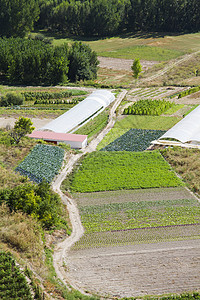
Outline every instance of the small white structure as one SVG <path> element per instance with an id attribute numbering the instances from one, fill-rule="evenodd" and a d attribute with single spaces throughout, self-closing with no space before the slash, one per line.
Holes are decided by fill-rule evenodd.
<path id="1" fill-rule="evenodd" d="M 163 135 L 158 139 L 157 143 L 164 144 L 173 145 L 177 145 L 193 147 L 200 147 L 200 106 L 196 108 L 170 129 Z M 169 139 L 173 139 L 174 140 L 169 140 Z M 152 142 L 155 143 L 157 142 Z"/>
<path id="2" fill-rule="evenodd" d="M 92 94 L 82 101 L 65 113 L 49 123 L 39 130 L 47 130 L 59 133 L 73 132 L 92 118 L 102 111 L 114 101 L 115 97 L 110 91 L 106 90 L 98 90 L 92 93 Z"/>
<path id="3" fill-rule="evenodd" d="M 64 133 L 59 133 L 47 131 L 38 131 L 34 130 L 31 134 L 27 135 L 31 138 L 37 139 L 41 139 L 47 142 L 53 143 L 56 144 L 63 143 L 68 144 L 72 147 L 70 148 L 80 149 L 85 148 L 87 145 L 87 135 L 72 134 Z"/>

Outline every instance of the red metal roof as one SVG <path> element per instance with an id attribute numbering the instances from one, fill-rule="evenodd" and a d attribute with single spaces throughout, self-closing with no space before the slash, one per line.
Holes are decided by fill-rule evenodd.
<path id="1" fill-rule="evenodd" d="M 27 135 L 31 138 L 42 139 L 56 141 L 68 141 L 79 142 L 83 142 L 87 137 L 87 135 L 72 134 L 66 133 L 59 133 L 48 131 L 38 131 L 34 130 L 31 134 Z"/>

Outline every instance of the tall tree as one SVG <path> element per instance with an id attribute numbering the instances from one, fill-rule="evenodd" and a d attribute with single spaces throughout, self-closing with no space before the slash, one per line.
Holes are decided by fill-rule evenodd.
<path id="1" fill-rule="evenodd" d="M 142 65 L 141 67 L 140 60 L 137 58 L 136 58 L 133 63 L 133 64 L 131 68 L 133 72 L 133 75 L 136 80 L 138 79 L 139 75 L 140 74 L 142 70 Z"/>
<path id="2" fill-rule="evenodd" d="M 8 36 L 6 37 L 15 36 L 24 36 L 26 32 L 33 30 L 34 24 L 34 22 L 38 19 L 40 11 L 39 9 L 38 2 L 37 0 L 0 0 L 0 36 Z"/>

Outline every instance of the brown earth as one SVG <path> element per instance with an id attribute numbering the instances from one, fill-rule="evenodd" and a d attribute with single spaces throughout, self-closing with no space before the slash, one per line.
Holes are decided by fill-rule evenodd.
<path id="1" fill-rule="evenodd" d="M 189 241 L 178 241 L 149 244 L 142 244 L 117 247 L 94 248 L 86 250 L 70 251 L 66 262 L 67 266 L 67 271 L 70 282 L 74 282 L 74 285 L 82 290 L 97 294 L 111 298 L 116 297 L 134 297 L 146 295 L 156 295 L 168 293 L 180 293 L 188 291 L 200 290 L 200 240 L 191 240 Z"/>
<path id="2" fill-rule="evenodd" d="M 98 57 L 99 62 L 100 62 L 99 66 L 102 68 L 108 68 L 116 70 L 124 70 L 131 71 L 131 67 L 133 63 L 133 60 L 128 59 L 124 59 L 107 57 Z M 140 62 L 142 66 L 143 71 L 145 71 L 149 68 L 158 63 L 157 61 L 149 61 L 141 60 Z"/>

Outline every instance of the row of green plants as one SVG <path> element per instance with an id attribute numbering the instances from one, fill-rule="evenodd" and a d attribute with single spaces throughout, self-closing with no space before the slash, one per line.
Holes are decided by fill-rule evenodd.
<path id="1" fill-rule="evenodd" d="M 135 129 L 131 129 L 108 145 L 101 149 L 101 151 L 135 151 L 135 152 L 139 151 L 143 151 L 147 149 L 150 145 L 152 141 L 157 139 L 162 136 L 165 132 L 166 131 L 158 130 L 151 130 Z"/>
<path id="2" fill-rule="evenodd" d="M 70 104 L 76 104 L 81 101 L 84 100 L 84 97 L 76 97 L 78 98 L 73 98 L 69 100 L 65 99 L 61 99 L 47 100 L 35 100 L 34 105 L 40 104 L 38 105 L 44 104 L 46 105 L 51 104 L 55 105 Z"/>
<path id="3" fill-rule="evenodd" d="M 146 100 L 140 100 L 136 102 L 132 105 L 127 108 L 125 108 L 123 114 L 128 115 L 153 115 L 158 116 L 170 108 L 175 104 L 171 102 L 164 100 L 154 100 L 148 99 Z"/>
<path id="4" fill-rule="evenodd" d="M 11 299 L 32 300 L 33 298 L 28 284 L 24 275 L 16 265 L 15 261 L 11 255 L 10 253 L 1 251 L 0 252 L 0 299 L 5 300 Z"/>
<path id="5" fill-rule="evenodd" d="M 28 176 L 30 180 L 35 181 L 33 182 L 39 183 L 45 180 L 50 183 L 58 172 L 61 167 L 64 157 L 64 150 L 61 148 L 56 146 L 37 144 L 24 160 L 19 164 L 15 170 L 15 171 L 20 173 L 21 175 Z"/>
<path id="6" fill-rule="evenodd" d="M 72 192 L 85 192 L 104 191 L 126 189 L 135 189 L 157 187 L 172 187 L 182 185 L 181 181 L 175 174 L 167 162 L 163 158 L 160 153 L 156 151 L 142 152 L 128 152 L 124 151 L 120 152 L 108 152 L 103 151 L 99 152 L 95 152 L 85 155 L 79 162 L 77 166 L 67 179 L 65 182 L 65 186 L 69 188 Z"/>
<path id="7" fill-rule="evenodd" d="M 170 241 L 200 239 L 199 233 L 200 225 L 192 224 L 190 225 L 186 225 L 151 227 L 132 229 L 120 230 L 106 231 L 87 233 L 77 242 L 73 245 L 72 250 L 76 250 L 94 248 L 99 248 L 111 246 L 124 246 L 128 245 L 154 243 Z"/>
<path id="8" fill-rule="evenodd" d="M 87 234 L 88 233 L 120 230 L 122 230 L 143 228 L 165 226 L 169 226 L 191 224 L 195 224 L 200 223 L 200 206 L 198 200 L 191 200 L 183 199 L 185 200 L 147 201 L 118 203 L 82 207 L 80 208 L 81 220 Z"/>
<path id="9" fill-rule="evenodd" d="M 67 97 L 75 96 L 86 95 L 87 93 L 86 91 L 80 90 L 70 89 L 72 90 L 67 90 L 60 92 L 45 92 L 47 91 L 41 92 L 43 91 L 37 92 L 32 91 L 26 92 L 21 93 L 24 95 L 25 99 L 25 101 L 43 100 L 58 99 L 69 98 Z"/>
<path id="10" fill-rule="evenodd" d="M 181 98 L 197 92 L 200 91 L 200 86 L 196 86 L 198 87 L 193 87 L 184 91 L 182 91 L 182 92 L 178 94 L 178 99 L 180 99 Z"/>

